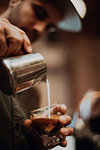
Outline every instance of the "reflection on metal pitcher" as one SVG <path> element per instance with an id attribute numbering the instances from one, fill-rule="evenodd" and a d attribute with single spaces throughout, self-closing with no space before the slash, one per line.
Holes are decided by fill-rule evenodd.
<path id="1" fill-rule="evenodd" d="M 4 93 L 9 95 L 17 93 L 27 89 L 34 86 L 35 84 L 40 82 L 41 81 L 46 80 L 47 66 L 42 55 L 38 53 L 34 53 L 32 54 L 28 54 L 20 56 L 12 57 L 4 59 L 0 59 L 0 88 Z"/>

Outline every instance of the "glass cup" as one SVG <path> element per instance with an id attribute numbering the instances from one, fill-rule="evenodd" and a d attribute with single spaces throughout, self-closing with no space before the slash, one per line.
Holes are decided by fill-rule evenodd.
<path id="1" fill-rule="evenodd" d="M 44 107 L 30 112 L 30 118 L 32 121 L 32 127 L 36 129 L 38 132 L 41 138 L 42 142 L 44 146 L 45 147 L 49 147 L 47 148 L 51 147 L 50 148 L 59 144 L 60 144 L 61 140 L 63 140 L 66 138 L 62 136 L 59 133 L 59 129 L 61 128 L 61 124 L 59 122 L 60 113 L 58 112 L 59 113 L 52 115 L 54 114 L 50 113 L 52 114 L 49 119 L 48 114 L 49 114 L 48 109 L 49 111 L 48 107 L 49 106 L 45 107 Z M 57 105 L 55 104 L 51 106 L 50 109 L 52 109 Z"/>

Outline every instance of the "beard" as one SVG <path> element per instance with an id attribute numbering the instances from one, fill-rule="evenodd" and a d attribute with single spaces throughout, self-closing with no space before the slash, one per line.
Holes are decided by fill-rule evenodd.
<path id="1" fill-rule="evenodd" d="M 10 22 L 12 24 L 18 27 L 19 27 L 19 25 L 21 21 L 21 12 L 20 14 L 21 11 L 22 3 L 17 4 L 19 5 L 15 5 L 17 6 L 12 8 L 10 13 L 9 14 L 8 18 L 7 18 Z"/>
<path id="2" fill-rule="evenodd" d="M 39 32 L 37 30 L 33 29 L 32 30 L 24 26 L 20 27 L 20 29 L 22 29 L 26 34 L 31 42 L 32 43 L 38 40 L 40 36 Z"/>

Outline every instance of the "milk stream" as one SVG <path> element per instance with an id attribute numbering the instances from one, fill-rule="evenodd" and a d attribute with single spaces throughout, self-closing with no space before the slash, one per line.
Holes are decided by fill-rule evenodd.
<path id="1" fill-rule="evenodd" d="M 47 92 L 48 100 L 48 116 L 50 119 L 50 88 L 48 79 L 46 79 Z"/>

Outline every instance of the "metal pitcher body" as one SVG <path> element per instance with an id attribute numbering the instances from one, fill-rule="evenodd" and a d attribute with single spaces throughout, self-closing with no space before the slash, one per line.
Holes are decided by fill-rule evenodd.
<path id="1" fill-rule="evenodd" d="M 20 56 L 12 57 L 4 59 L 0 59 L 0 88 L 4 93 L 9 95 L 17 93 L 23 91 L 32 87 L 37 83 L 41 82 L 44 78 L 45 81 L 47 72 L 47 66 L 42 55 L 38 53 L 31 53 L 33 54 L 28 54 Z"/>

